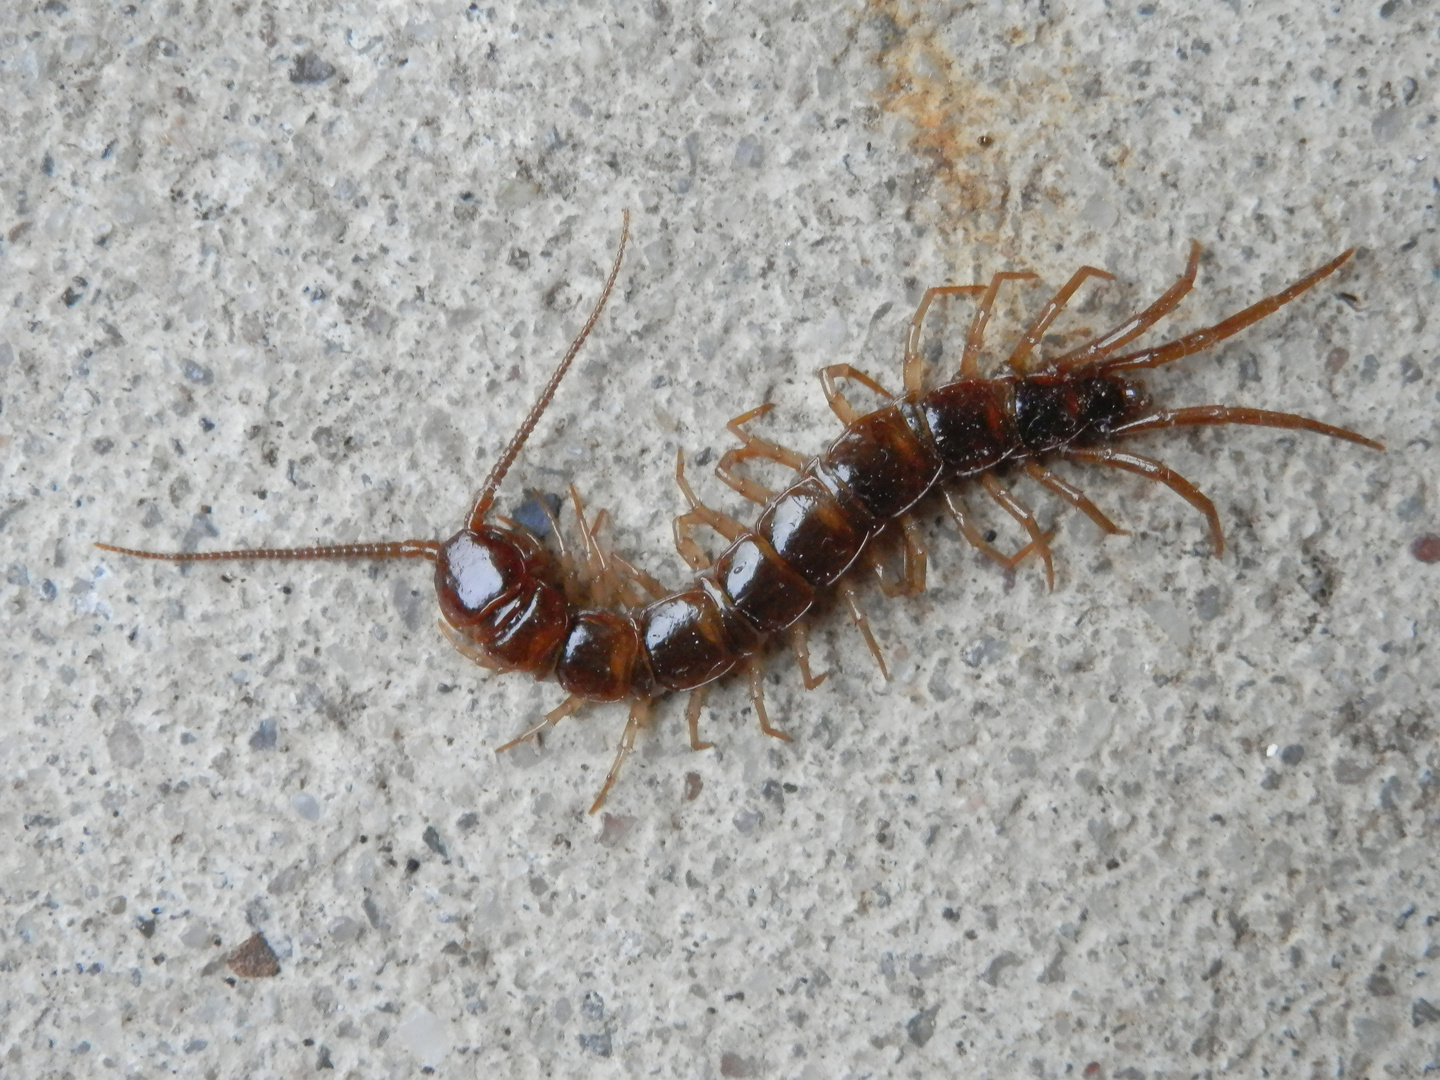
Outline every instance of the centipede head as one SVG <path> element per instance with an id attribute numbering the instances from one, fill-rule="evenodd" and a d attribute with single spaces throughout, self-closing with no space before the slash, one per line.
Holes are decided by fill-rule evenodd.
<path id="1" fill-rule="evenodd" d="M 442 544 L 436 555 L 436 596 L 445 621 L 499 669 L 544 673 L 552 662 L 568 626 L 567 606 L 552 557 L 524 529 L 483 526 L 478 529 L 465 528 Z"/>

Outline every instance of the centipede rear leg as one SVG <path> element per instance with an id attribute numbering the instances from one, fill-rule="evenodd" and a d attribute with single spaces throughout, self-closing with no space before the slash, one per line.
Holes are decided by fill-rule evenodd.
<path id="1" fill-rule="evenodd" d="M 1107 535 L 1127 535 L 1128 531 L 1118 526 L 1106 515 L 1078 488 L 1065 481 L 1037 462 L 1032 460 L 1024 464 L 1025 472 L 1032 478 L 1088 517 Z"/>
<path id="2" fill-rule="evenodd" d="M 1173 469 L 1154 459 L 1105 447 L 1093 448 L 1073 448 L 1066 451 L 1064 456 L 1075 461 L 1104 465 L 1132 472 L 1170 487 L 1206 517 L 1211 535 L 1214 555 L 1219 558 L 1224 552 L 1224 536 L 1218 514 L 1212 501 L 1193 484 Z"/>
<path id="3" fill-rule="evenodd" d="M 888 681 L 889 677 L 888 669 L 870 626 L 868 618 L 861 605 L 855 583 L 846 577 L 836 583 L 836 588 L 845 602 L 850 614 L 852 621 L 863 637 L 884 678 Z"/>
<path id="4" fill-rule="evenodd" d="M 1097 267 L 1086 265 L 1079 268 L 1059 291 L 1048 301 L 1032 324 L 1024 331 L 1007 361 L 1007 365 L 1019 376 L 1025 373 L 1029 356 L 1045 332 L 1081 285 L 1090 277 L 1097 277 L 1107 280 L 1114 280 L 1114 275 Z"/>
<path id="5" fill-rule="evenodd" d="M 589 703 L 586 699 L 575 695 L 570 695 L 558 706 L 550 711 L 537 723 L 516 737 L 496 748 L 495 753 L 499 754 L 509 750 L 524 742 L 537 741 L 540 734 L 547 729 L 555 725 L 562 719 L 574 714 Z"/>
<path id="6" fill-rule="evenodd" d="M 711 684 L 706 684 L 690 692 L 687 702 L 685 717 L 688 730 L 691 749 L 697 752 L 712 748 L 714 744 L 700 739 L 699 730 L 699 718 Z"/>
<path id="7" fill-rule="evenodd" d="M 1053 556 L 1045 535 L 1029 507 L 1017 499 L 992 473 L 982 473 L 979 479 L 986 492 L 998 505 L 1019 522 L 1029 535 L 1031 544 L 1039 553 L 1044 564 L 1047 582 L 1050 589 L 1054 588 Z"/>
<path id="8" fill-rule="evenodd" d="M 1048 366 L 1052 370 L 1063 372 L 1098 362 L 1141 335 L 1176 307 L 1193 288 L 1202 250 L 1198 241 L 1192 240 L 1186 267 L 1180 278 L 1147 308 L 1110 331 L 1065 354 L 1052 360 Z"/>

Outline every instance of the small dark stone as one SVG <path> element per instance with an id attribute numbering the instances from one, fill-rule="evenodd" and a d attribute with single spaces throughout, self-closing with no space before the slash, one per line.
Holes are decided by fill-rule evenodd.
<path id="1" fill-rule="evenodd" d="M 263 935 L 257 932 L 231 953 L 227 960 L 227 965 L 234 974 L 244 978 L 265 978 L 277 976 L 280 971 L 277 957 Z"/>
<path id="2" fill-rule="evenodd" d="M 433 825 L 428 825 L 423 833 L 422 839 L 429 848 L 444 859 L 448 860 L 448 852 L 437 830 Z"/>
<path id="3" fill-rule="evenodd" d="M 918 1047 L 923 1047 L 933 1037 L 935 1029 L 935 1018 L 940 1006 L 936 1005 L 917 1014 L 907 1021 L 906 1027 L 909 1040 Z"/>
<path id="4" fill-rule="evenodd" d="M 140 917 L 136 921 L 137 928 L 143 937 L 147 939 L 152 938 L 155 932 L 157 920 L 153 917 L 149 918 Z"/>
<path id="5" fill-rule="evenodd" d="M 272 750 L 276 747 L 277 739 L 277 724 L 275 718 L 267 718 L 262 720 L 248 741 L 249 747 L 254 750 Z"/>
<path id="6" fill-rule="evenodd" d="M 333 77 L 336 71 L 335 67 L 312 52 L 297 57 L 289 73 L 289 80 L 295 84 L 317 84 L 322 83 Z"/>
<path id="7" fill-rule="evenodd" d="M 543 539 L 551 533 L 551 517 L 558 519 L 562 501 L 558 494 L 540 492 L 529 488 L 525 493 L 525 500 L 511 513 L 514 519 L 536 536 Z M 547 507 L 550 513 L 548 518 L 545 512 Z"/>
<path id="8" fill-rule="evenodd" d="M 1369 977 L 1366 984 L 1367 989 L 1373 996 L 1382 997 L 1394 996 L 1396 992 L 1390 978 L 1385 974 L 1376 972 Z"/>
<path id="9" fill-rule="evenodd" d="M 579 1042 L 582 1049 L 603 1058 L 609 1058 L 612 1053 L 612 1042 L 610 1033 L 605 1032 L 594 1034 L 582 1034 L 577 1036 Z"/>
<path id="10" fill-rule="evenodd" d="M 1424 1023 L 1440 1021 L 1440 1010 L 1423 998 L 1417 998 L 1412 1005 L 1412 1025 L 1417 1027 Z"/>
<path id="11" fill-rule="evenodd" d="M 1298 744 L 1291 744 L 1283 748 L 1280 752 L 1280 758 L 1283 763 L 1288 766 L 1293 766 L 1297 765 L 1302 761 L 1304 754 L 1304 747 Z"/>
<path id="12" fill-rule="evenodd" d="M 192 360 L 186 360 L 182 371 L 187 379 L 200 385 L 209 385 L 214 382 L 213 370 Z"/>

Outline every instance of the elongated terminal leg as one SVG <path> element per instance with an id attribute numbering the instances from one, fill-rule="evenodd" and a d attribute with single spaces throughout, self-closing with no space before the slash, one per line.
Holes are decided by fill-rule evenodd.
<path id="1" fill-rule="evenodd" d="M 771 725 L 765 706 L 763 686 L 763 668 L 758 658 L 751 656 L 746 664 L 746 668 L 751 699 L 763 733 L 786 742 L 793 741 L 792 737 L 785 732 Z"/>
<path id="2" fill-rule="evenodd" d="M 690 745 L 693 751 L 701 751 L 712 748 L 714 744 L 710 742 L 701 740 L 699 734 L 699 718 L 709 690 L 709 683 L 691 691 L 688 699 L 685 716 L 689 733 Z"/>
<path id="3" fill-rule="evenodd" d="M 755 436 L 744 430 L 744 424 L 770 411 L 774 406 L 769 402 L 732 419 L 726 426 L 742 443 L 741 447 L 727 451 L 715 468 L 715 476 L 747 499 L 763 505 L 775 494 L 759 483 L 735 472 L 735 467 L 745 461 L 757 458 L 782 464 L 798 472 L 803 470 L 808 461 L 797 452 Z"/>
<path id="4" fill-rule="evenodd" d="M 1111 535 L 1126 535 L 1127 531 L 1117 526 L 1079 489 L 1068 483 L 1035 461 L 1027 461 L 1024 467 L 1029 476 L 1091 519 L 1104 532 Z"/>
<path id="5" fill-rule="evenodd" d="M 1108 448 L 1073 449 L 1065 452 L 1066 457 L 1073 460 L 1110 466 L 1132 472 L 1167 485 L 1206 517 L 1211 533 L 1215 557 L 1222 556 L 1224 549 L 1224 538 L 1218 515 L 1212 501 L 1190 482 L 1169 467 L 1153 459 Z"/>
<path id="6" fill-rule="evenodd" d="M 991 498 L 1024 527 L 1038 551 L 1044 563 L 1048 587 L 1053 590 L 1054 584 L 1053 556 L 1043 533 L 1029 508 L 1021 502 L 990 473 L 985 473 L 980 476 L 981 483 Z"/>
<path id="7" fill-rule="evenodd" d="M 1114 275 L 1097 267 L 1086 265 L 1080 267 L 1063 287 L 1048 301 L 1032 324 L 1022 335 L 1007 361 L 1008 366 L 1017 374 L 1024 374 L 1029 356 L 1045 332 L 1083 282 L 1090 277 L 1099 277 L 1108 280 L 1114 280 Z"/>
<path id="8" fill-rule="evenodd" d="M 893 395 L 871 377 L 848 364 L 838 364 L 825 367 L 820 372 L 823 391 L 829 405 L 843 424 L 849 425 L 863 415 L 851 405 L 838 388 L 837 380 L 843 378 L 852 379 L 885 398 L 893 400 Z"/>
<path id="9" fill-rule="evenodd" d="M 1234 424 L 1306 430 L 1336 439 L 1350 441 L 1374 449 L 1384 451 L 1384 445 L 1357 433 L 1296 414 L 1275 412 L 1245 407 L 1207 405 L 1164 411 L 1143 417 L 1112 430 L 1112 436 L 1126 437 L 1146 431 L 1177 426 L 1220 426 Z"/>
<path id="10" fill-rule="evenodd" d="M 853 582 L 847 579 L 842 579 L 835 584 L 849 610 L 853 622 L 864 638 L 885 679 L 889 679 L 888 669 L 881 652 L 871 630 L 868 619 L 859 602 L 858 594 Z"/>
<path id="11" fill-rule="evenodd" d="M 990 543 L 976 525 L 971 512 L 958 491 L 948 486 L 943 489 L 946 506 L 960 533 L 972 546 L 1007 570 L 1013 570 L 1030 550 L 1028 547 L 1023 551 L 1013 556 L 1006 556 Z"/>
<path id="12" fill-rule="evenodd" d="M 643 727 L 648 725 L 651 708 L 651 699 L 637 698 L 632 703 L 628 719 L 620 740 L 614 760 L 600 791 L 589 810 L 590 815 L 601 809 L 625 759 L 633 748 L 637 732 Z"/>
<path id="13" fill-rule="evenodd" d="M 928 308 L 937 297 L 960 295 L 982 295 L 987 287 L 980 285 L 953 285 L 927 288 L 913 316 L 907 337 L 903 370 L 903 381 L 907 394 L 918 395 L 923 391 L 925 367 L 922 351 L 923 324 Z"/>
<path id="14" fill-rule="evenodd" d="M 500 754 L 524 742 L 537 739 L 541 732 L 555 725 L 562 719 L 573 714 L 588 703 L 586 699 L 571 695 L 560 705 L 550 711 L 536 724 L 515 738 L 496 748 L 495 753 Z"/>
<path id="15" fill-rule="evenodd" d="M 1218 323 L 1186 335 L 1172 342 L 1094 363 L 1095 370 L 1105 372 L 1157 367 L 1199 352 L 1261 320 L 1291 301 L 1337 270 L 1355 252 L 1352 248 L 1282 291 L 1264 299 Z"/>
<path id="16" fill-rule="evenodd" d="M 995 274 L 977 305 L 967 337 L 960 367 L 960 378 L 979 378 L 978 356 L 983 343 L 984 334 L 1000 285 L 1006 280 L 1026 280 L 1035 279 L 1037 275 L 1032 272 L 1003 272 Z"/>
<path id="17" fill-rule="evenodd" d="M 1062 372 L 1102 360 L 1111 353 L 1138 337 L 1177 306 L 1193 287 L 1202 249 L 1198 241 L 1192 240 L 1186 269 L 1173 285 L 1145 310 L 1106 333 L 1076 349 L 1055 359 L 1050 366 L 1054 370 Z"/>
<path id="18" fill-rule="evenodd" d="M 808 647 L 808 625 L 803 618 L 790 627 L 790 639 L 797 665 L 802 677 L 802 681 L 807 691 L 815 689 L 828 677 L 829 672 L 822 673 L 818 676 L 812 676 L 810 665 L 810 655 Z"/>
<path id="19" fill-rule="evenodd" d="M 728 515 L 704 506 L 694 494 L 684 475 L 684 460 L 683 451 L 677 451 L 676 480 L 687 503 L 691 508 L 688 512 L 675 517 L 673 527 L 676 547 L 681 556 L 696 570 L 703 570 L 711 566 L 711 561 L 693 538 L 694 530 L 702 525 L 708 526 L 730 542 L 737 540 L 746 530 L 743 524 Z"/>

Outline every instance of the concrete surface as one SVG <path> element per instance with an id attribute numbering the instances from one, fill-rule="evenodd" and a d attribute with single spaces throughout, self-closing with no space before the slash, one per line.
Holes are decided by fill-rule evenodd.
<path id="1" fill-rule="evenodd" d="M 134 3 L 48 0 L 0 24 L 0 536 L 6 653 L 0 750 L 0 1074 L 19 1076 L 530 1076 L 1412 1077 L 1440 1067 L 1440 894 L 1436 850 L 1437 565 L 1420 560 L 1437 515 L 1437 14 L 1434 2 L 859 5 Z M 563 723 L 541 751 L 491 752 L 560 698 L 555 686 L 485 675 L 443 642 L 422 565 L 262 564 L 183 568 L 100 555 L 93 540 L 172 548 L 446 536 L 595 296 L 628 206 L 635 237 L 614 302 L 504 490 L 503 505 L 573 482 L 614 516 L 613 545 L 672 583 L 686 577 L 668 539 L 675 448 L 710 463 L 729 444 L 724 419 L 768 399 L 767 433 L 811 453 L 836 431 L 814 376 L 822 362 L 852 362 L 895 386 L 904 331 L 923 287 L 1029 266 L 1053 289 L 1083 262 L 1109 268 L 1118 282 L 1087 286 L 1055 333 L 1072 342 L 1148 302 L 1178 274 L 1191 236 L 1207 245 L 1198 287 L 1163 335 L 1212 322 L 1356 244 L 1352 267 L 1242 337 L 1146 380 L 1163 402 L 1239 401 L 1318 416 L 1383 438 L 1388 454 L 1292 433 L 1235 428 L 1148 438 L 1142 443 L 1215 496 L 1231 547 L 1214 560 L 1197 513 L 1135 477 L 1060 466 L 1132 533 L 1109 539 L 1023 478 L 1014 486 L 1058 532 L 1056 590 L 1029 564 L 1009 583 L 930 513 L 931 590 L 915 601 L 867 599 L 895 678 L 881 682 L 854 632 L 832 612 L 812 643 L 828 683 L 808 694 L 782 654 L 767 693 L 793 744 L 762 739 L 738 684 L 713 695 L 703 722 L 717 749 L 692 754 L 674 701 L 644 738 L 603 816 L 585 816 L 624 719 L 618 708 Z M 953 370 L 967 311 L 959 302 L 932 323 L 937 360 Z M 1002 342 L 1041 294 L 1015 285 L 992 332 Z M 696 467 L 704 497 L 743 514 L 739 499 Z"/>

